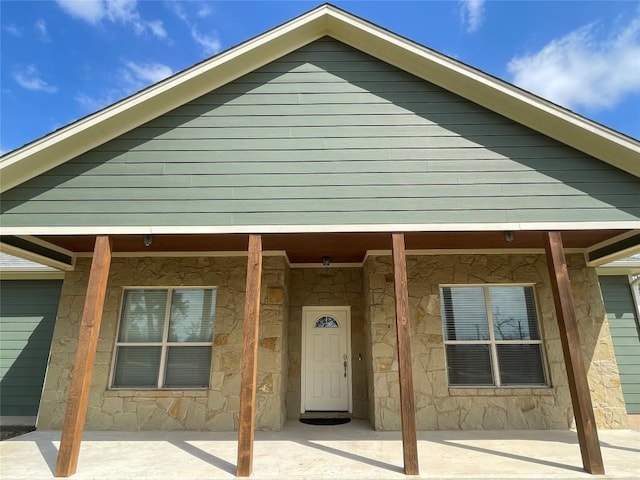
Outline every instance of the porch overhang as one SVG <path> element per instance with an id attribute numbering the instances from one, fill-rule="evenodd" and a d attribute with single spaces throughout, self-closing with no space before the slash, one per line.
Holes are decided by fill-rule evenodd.
<path id="1" fill-rule="evenodd" d="M 329 256 L 332 264 L 362 264 L 368 254 L 392 253 L 391 235 L 384 225 L 377 231 L 351 231 L 346 226 L 344 231 L 301 231 L 288 233 L 262 233 L 263 250 L 266 255 L 277 253 L 284 254 L 291 265 L 322 265 L 322 256 Z M 395 231 L 404 232 L 407 254 L 439 254 L 544 253 L 544 235 L 547 229 L 532 230 L 499 229 L 488 226 L 483 230 L 453 231 L 411 231 L 400 229 Z M 144 233 L 111 234 L 114 256 L 193 256 L 246 255 L 248 233 Z M 63 235 L 2 236 L 2 250 L 24 258 L 34 259 L 36 255 L 40 262 L 60 267 L 61 263 L 66 270 L 72 269 L 76 257 L 91 256 L 96 236 L 80 231 Z M 565 252 L 584 254 L 588 266 L 596 266 L 640 252 L 640 229 L 606 228 L 582 229 L 575 227 L 561 230 Z M 151 245 L 145 246 L 144 235 L 151 235 Z M 513 239 L 504 233 L 513 231 Z M 65 255 L 64 263 L 60 260 L 59 255 Z"/>

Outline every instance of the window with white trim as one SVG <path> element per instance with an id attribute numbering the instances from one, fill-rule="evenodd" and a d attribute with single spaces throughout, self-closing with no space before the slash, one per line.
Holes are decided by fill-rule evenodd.
<path id="1" fill-rule="evenodd" d="M 124 292 L 111 378 L 111 388 L 142 389 L 180 389 L 205 388 L 209 386 L 216 301 L 216 288 L 126 288 Z"/>
<path id="2" fill-rule="evenodd" d="M 482 286 L 444 286 L 440 288 L 442 319 L 448 378 L 451 387 L 487 386 L 501 387 L 524 386 L 547 386 L 543 359 L 542 344 L 533 287 L 512 285 L 486 285 Z"/>

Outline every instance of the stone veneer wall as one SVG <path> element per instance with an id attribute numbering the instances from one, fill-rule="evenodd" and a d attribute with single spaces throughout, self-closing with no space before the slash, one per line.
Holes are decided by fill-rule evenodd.
<path id="1" fill-rule="evenodd" d="M 289 375 L 287 397 L 287 418 L 297 420 L 300 416 L 301 374 L 302 306 L 351 306 L 351 354 L 352 370 L 353 418 L 367 418 L 367 389 L 365 369 L 366 363 L 366 347 L 364 325 L 362 268 L 334 268 L 291 268 L 289 286 L 290 300 L 289 335 L 288 339 L 289 349 Z"/>
<path id="2" fill-rule="evenodd" d="M 85 427 L 91 430 L 175 430 L 179 429 L 220 431 L 237 429 L 238 419 L 244 307 L 246 282 L 246 257 L 132 258 L 115 257 L 112 262 Z M 209 389 L 204 390 L 109 390 L 108 385 L 123 290 L 124 286 L 217 286 L 217 296 L 212 366 Z M 288 310 L 286 290 L 288 267 L 284 257 L 264 257 L 263 262 L 259 349 L 258 356 L 257 429 L 280 430 L 286 418 L 285 400 Z M 64 418 L 69 383 L 76 349 L 79 327 L 87 285 L 91 259 L 80 258 L 74 271 L 66 273 L 53 337 L 51 355 L 38 417 L 38 429 L 60 429 Z"/>
<path id="3" fill-rule="evenodd" d="M 407 260 L 412 358 L 418 428 L 424 430 L 473 429 L 567 429 L 573 425 L 573 414 L 545 256 L 533 255 L 455 255 L 409 256 Z M 551 386 L 546 388 L 448 388 L 440 311 L 439 284 L 480 284 L 484 283 L 534 283 Z M 585 359 L 588 364 L 588 374 L 597 425 L 601 428 L 623 428 L 628 425 L 611 338 L 595 270 L 585 267 L 583 255 L 568 255 L 567 259 Z M 400 422 L 392 261 L 391 256 L 374 256 L 367 259 L 364 270 L 366 290 L 365 307 L 368 311 L 372 357 L 372 391 L 373 423 L 377 430 L 399 430 Z"/>

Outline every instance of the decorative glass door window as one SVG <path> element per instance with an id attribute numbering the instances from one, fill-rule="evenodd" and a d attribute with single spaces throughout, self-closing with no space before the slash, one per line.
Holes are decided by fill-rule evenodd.
<path id="1" fill-rule="evenodd" d="M 316 321 L 314 325 L 314 328 L 339 328 L 339 326 L 336 320 L 336 319 L 331 316 L 323 316 L 316 320 Z"/>
<path id="2" fill-rule="evenodd" d="M 186 388 L 205 388 L 209 385 L 216 300 L 216 288 L 144 288 L 125 290 L 116 344 L 111 386 L 115 388 L 165 388 L 169 389 Z"/>
<path id="3" fill-rule="evenodd" d="M 534 296 L 533 287 L 529 286 L 502 285 L 498 286 L 463 286 L 441 287 L 441 307 L 449 386 L 543 386 L 547 384 L 543 361 L 542 344 Z"/>

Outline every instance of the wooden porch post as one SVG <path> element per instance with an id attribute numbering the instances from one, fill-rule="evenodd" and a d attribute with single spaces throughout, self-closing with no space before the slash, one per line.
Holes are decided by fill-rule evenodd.
<path id="1" fill-rule="evenodd" d="M 392 234 L 393 263 L 396 310 L 396 321 L 400 399 L 403 447 L 404 469 L 405 475 L 419 475 L 419 465 L 418 461 L 414 390 L 413 383 L 410 344 L 410 328 L 408 310 L 408 300 L 406 260 L 404 234 Z"/>
<path id="2" fill-rule="evenodd" d="M 548 232 L 545 236 L 545 249 L 556 311 L 572 403 L 584 469 L 589 473 L 599 475 L 604 474 L 604 468 L 593 410 L 584 360 L 566 262 L 560 232 Z"/>
<path id="3" fill-rule="evenodd" d="M 69 390 L 66 411 L 55 472 L 55 477 L 67 477 L 76 473 L 80 446 L 86 415 L 87 407 L 101 321 L 111 260 L 111 241 L 108 236 L 98 236 L 96 240 L 78 338 L 78 342 Z"/>
<path id="4" fill-rule="evenodd" d="M 238 439 L 237 477 L 247 477 L 251 475 L 253 463 L 253 449 L 255 425 L 255 413 L 258 345 L 262 259 L 261 235 L 249 235 L 249 239 L 245 304 L 244 315 L 243 353 L 241 367 L 241 382 Z"/>

